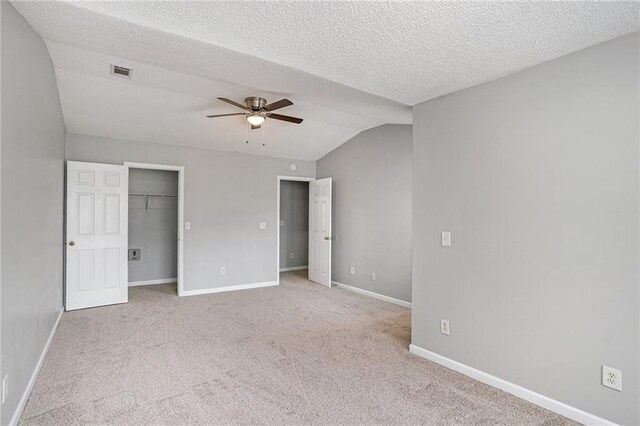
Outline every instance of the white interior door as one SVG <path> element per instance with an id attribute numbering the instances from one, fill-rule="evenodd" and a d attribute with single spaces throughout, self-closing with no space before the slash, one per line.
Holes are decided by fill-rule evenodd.
<path id="1" fill-rule="evenodd" d="M 125 166 L 68 161 L 67 165 L 66 282 L 66 310 L 72 310 L 128 302 L 128 268 L 127 259 L 128 237 L 128 172 Z"/>
<path id="2" fill-rule="evenodd" d="M 308 272 L 310 280 L 324 285 L 331 286 L 331 231 L 332 233 L 331 220 L 332 182 L 331 178 L 313 180 L 310 184 L 310 193 L 309 252 L 309 267 Z"/>

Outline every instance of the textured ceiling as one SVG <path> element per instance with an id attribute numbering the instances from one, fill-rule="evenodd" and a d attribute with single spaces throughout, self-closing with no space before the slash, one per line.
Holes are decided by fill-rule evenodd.
<path id="1" fill-rule="evenodd" d="M 66 125 L 69 131 L 115 137 L 200 146 L 315 160 L 362 130 L 386 123 L 410 123 L 410 105 L 496 78 L 576 50 L 640 30 L 640 2 L 170 2 L 134 2 L 13 2 L 16 7 L 48 42 L 59 83 Z M 250 95 L 260 95 L 272 100 L 286 96 L 296 104 L 281 113 L 301 116 L 306 120 L 299 126 L 270 121 L 258 143 L 239 145 L 248 136 L 255 137 L 237 117 L 206 121 L 203 114 L 231 111 L 214 99 L 223 96 L 238 100 Z M 104 70 L 113 60 L 136 69 L 130 82 L 110 76 Z"/>
<path id="2" fill-rule="evenodd" d="M 220 149 L 280 157 L 315 160 L 363 130 L 382 124 L 381 120 L 305 102 L 289 92 L 274 92 L 241 87 L 138 62 L 73 47 L 49 41 L 47 45 L 56 69 L 56 74 L 66 126 L 69 132 L 123 139 Z M 242 111 L 217 100 L 217 95 L 240 101 L 253 94 L 258 94 L 270 100 L 276 100 L 286 96 L 295 101 L 295 105 L 279 110 L 284 114 L 303 117 L 305 121 L 300 126 L 269 119 L 262 130 L 249 130 L 243 117 L 204 118 L 209 114 L 220 114 Z M 133 68 L 132 80 L 109 75 L 109 66 L 113 63 Z"/>

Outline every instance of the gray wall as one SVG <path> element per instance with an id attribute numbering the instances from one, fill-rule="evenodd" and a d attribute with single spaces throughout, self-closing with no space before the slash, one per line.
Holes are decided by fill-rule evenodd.
<path id="1" fill-rule="evenodd" d="M 308 266 L 308 246 L 309 224 L 309 182 L 287 181 L 281 181 L 280 202 L 280 269 L 293 267 Z"/>
<path id="2" fill-rule="evenodd" d="M 333 177 L 333 229 L 332 280 L 338 282 L 402 300 L 411 302 L 412 221 L 412 126 L 400 125 L 385 125 L 361 133 L 322 158 L 317 163 L 317 178 Z M 357 273 L 351 276 L 348 269 L 354 265 Z M 370 280 L 371 272 L 376 272 L 376 281 Z"/>
<path id="3" fill-rule="evenodd" d="M 9 376 L 9 397 L 2 408 L 1 424 L 7 424 L 13 415 L 32 375 L 62 307 L 63 245 L 63 199 L 65 131 L 53 68 L 44 42 L 8 2 L 1 2 L 2 14 L 1 28 L 2 34 L 2 111 L 1 202 L 2 260 L 1 270 L 2 294 L 2 370 L 0 377 Z"/>
<path id="4" fill-rule="evenodd" d="M 141 258 L 137 261 L 129 261 L 128 275 L 129 283 L 133 282 L 164 279 L 172 279 L 177 277 L 177 233 L 178 219 L 177 210 L 178 202 L 177 198 L 148 197 L 148 203 L 143 196 L 129 196 L 129 202 L 128 243 L 130 248 L 136 248 L 141 250 Z M 178 172 L 170 171 L 143 169 L 130 169 L 129 176 L 129 194 L 178 195 Z"/>
<path id="5" fill-rule="evenodd" d="M 639 361 L 639 145 L 640 43 L 638 33 L 566 56 L 519 73 L 414 106 L 414 216 L 414 230 L 412 343 L 455 360 L 599 416 L 624 424 L 640 424 Z M 624 388 L 622 393 L 600 386 L 601 363 L 623 370 Z M 440 232 L 452 232 L 452 247 L 440 247 Z M 451 336 L 439 334 L 440 318 L 450 320 Z"/>
<path id="6" fill-rule="evenodd" d="M 184 232 L 184 289 L 188 291 L 235 285 L 277 281 L 277 175 L 287 175 L 315 177 L 315 163 L 304 161 L 255 156 L 245 154 L 141 142 L 123 141 L 83 135 L 67 134 L 66 154 L 67 160 L 87 161 L 120 164 L 126 161 L 179 165 L 185 166 L 185 221 L 191 221 L 191 230 Z M 260 230 L 258 224 L 263 221 L 267 223 L 267 230 Z M 292 161 L 298 166 L 294 173 L 289 169 Z M 220 275 L 220 266 L 226 266 L 226 275 Z"/>

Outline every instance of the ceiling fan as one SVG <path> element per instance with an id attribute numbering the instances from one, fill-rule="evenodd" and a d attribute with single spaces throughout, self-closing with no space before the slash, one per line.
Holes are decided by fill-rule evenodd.
<path id="1" fill-rule="evenodd" d="M 297 124 L 301 123 L 303 119 L 295 117 L 273 113 L 273 111 L 282 108 L 293 105 L 291 101 L 287 99 L 282 99 L 278 101 L 268 104 L 265 98 L 259 97 L 247 97 L 244 105 L 226 98 L 217 97 L 217 99 L 243 109 L 247 112 L 212 115 L 206 117 L 211 118 L 229 116 L 244 115 L 251 126 L 251 129 L 259 129 L 264 122 L 266 118 L 274 119 Z"/>

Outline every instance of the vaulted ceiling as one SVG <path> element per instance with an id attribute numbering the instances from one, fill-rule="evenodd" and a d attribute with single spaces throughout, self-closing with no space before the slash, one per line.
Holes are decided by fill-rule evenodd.
<path id="1" fill-rule="evenodd" d="M 496 78 L 562 55 L 640 30 L 640 2 L 260 2 L 256 1 L 222 2 L 15 2 L 15 6 L 45 39 L 54 64 L 67 131 L 123 139 L 228 150 L 314 161 L 363 130 L 389 123 L 411 124 L 411 105 Z M 263 130 L 249 130 L 243 117 L 208 119 L 204 115 L 238 111 L 215 99 L 222 96 L 241 102 L 246 96 L 261 96 L 273 101 L 287 96 L 295 104 L 278 112 L 305 118 L 300 125 L 269 120 Z M 109 74 L 111 63 L 134 69 L 131 80 Z"/>

